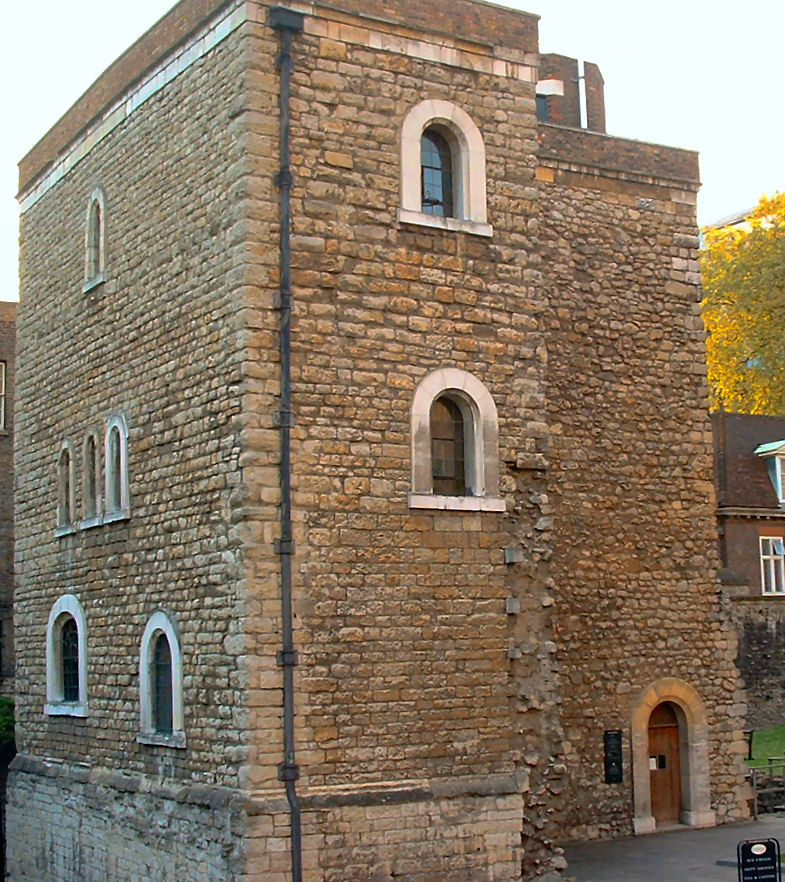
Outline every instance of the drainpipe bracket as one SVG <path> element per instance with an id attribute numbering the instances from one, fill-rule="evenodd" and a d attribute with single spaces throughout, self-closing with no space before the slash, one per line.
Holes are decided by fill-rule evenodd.
<path id="1" fill-rule="evenodd" d="M 279 188 L 286 188 L 291 189 L 293 182 L 293 176 L 289 167 L 285 166 L 276 173 L 274 177 L 274 184 Z"/>
<path id="2" fill-rule="evenodd" d="M 299 765 L 295 763 L 289 763 L 283 762 L 278 765 L 278 781 L 295 781 L 299 779 L 300 775 Z"/>
<path id="3" fill-rule="evenodd" d="M 274 426 L 277 428 L 284 428 L 282 427 L 292 428 L 295 426 L 295 422 L 293 413 L 289 411 L 279 411 L 274 416 Z"/>
<path id="4" fill-rule="evenodd" d="M 291 555 L 294 554 L 295 548 L 295 544 L 294 539 L 274 539 L 274 550 L 276 554 L 287 554 Z"/>
<path id="5" fill-rule="evenodd" d="M 276 663 L 282 667 L 292 667 L 297 666 L 299 662 L 297 650 L 292 649 L 285 649 L 276 651 Z"/>

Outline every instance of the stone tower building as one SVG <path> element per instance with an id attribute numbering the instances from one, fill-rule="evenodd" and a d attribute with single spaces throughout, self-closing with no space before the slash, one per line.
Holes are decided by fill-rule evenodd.
<path id="1" fill-rule="evenodd" d="M 563 122 L 537 121 L 538 91 L 559 108 L 558 56 L 539 90 L 537 17 L 475 0 L 438 4 L 345 0 L 274 7 L 259 0 L 184 0 L 113 64 L 23 160 L 17 440 L 17 640 L 18 750 L 9 781 L 11 879 L 334 881 L 530 880 L 564 867 L 558 844 L 572 837 L 644 832 L 659 823 L 711 824 L 743 815 L 743 711 L 731 637 L 718 614 L 711 455 L 697 286 L 696 155 L 604 135 L 600 71 L 590 67 L 591 130 L 580 130 L 565 103 Z"/>

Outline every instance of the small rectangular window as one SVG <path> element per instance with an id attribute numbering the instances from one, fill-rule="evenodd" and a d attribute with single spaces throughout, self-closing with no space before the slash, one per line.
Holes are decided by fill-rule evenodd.
<path id="1" fill-rule="evenodd" d="M 785 540 L 781 537 L 760 537 L 761 570 L 761 586 L 764 594 L 785 594 Z"/>

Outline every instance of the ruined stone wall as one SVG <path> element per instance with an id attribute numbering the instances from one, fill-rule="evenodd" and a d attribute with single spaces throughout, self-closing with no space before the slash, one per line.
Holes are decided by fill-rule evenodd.
<path id="1" fill-rule="evenodd" d="M 631 814 L 630 721 L 637 697 L 652 683 L 671 676 L 691 685 L 707 708 L 712 799 L 719 821 L 739 817 L 744 703 L 735 664 L 735 640 L 719 611 L 711 438 L 707 409 L 697 271 L 694 187 L 685 183 L 690 154 L 641 151 L 638 174 L 627 173 L 631 144 L 580 133 L 570 157 L 564 151 L 569 133 L 559 130 L 556 143 L 547 132 L 539 174 L 544 186 L 540 266 L 549 309 L 544 318 L 548 352 L 548 410 L 552 435 L 549 482 L 559 539 L 553 557 L 569 806 L 562 834 L 580 837 L 630 833 Z M 622 729 L 624 748 L 624 783 L 604 784 L 603 732 Z M 592 166 L 594 156 L 605 156 L 605 171 Z M 670 164 L 671 178 L 657 177 Z"/>
<path id="2" fill-rule="evenodd" d="M 143 870 L 151 847 L 170 835 L 156 827 L 180 809 L 171 801 L 183 785 L 237 787 L 245 758 L 245 673 L 241 666 L 244 615 L 238 522 L 243 334 L 241 287 L 244 262 L 242 187 L 243 124 L 234 111 L 244 86 L 244 59 L 240 35 L 235 32 L 134 110 L 23 211 L 21 226 L 21 277 L 23 296 L 19 317 L 18 429 L 17 737 L 22 759 L 47 757 L 63 766 L 56 779 L 36 767 L 11 772 L 11 806 L 25 815 L 13 822 L 11 874 L 19 879 L 24 867 L 51 866 L 39 879 L 165 878 Z M 55 536 L 57 461 L 63 441 L 71 440 L 76 460 L 76 519 L 82 518 L 82 441 L 94 429 L 102 444 L 108 418 L 123 413 L 129 430 L 130 517 Z M 139 654 L 143 631 L 152 612 L 167 610 L 179 626 L 183 661 L 185 749 L 137 743 L 140 726 Z M 86 612 L 88 713 L 83 717 L 46 715 L 45 655 L 47 620 L 54 601 L 66 593 L 76 594 Z M 97 186 L 105 192 L 105 282 L 84 293 L 86 216 L 89 197 Z M 149 866 L 180 867 L 219 819 L 200 808 Z M 115 778 L 87 791 L 69 774 L 75 768 L 133 776 L 133 797 L 117 795 Z M 189 879 L 230 878 L 217 837 L 209 869 L 185 873 Z M 116 841 L 121 841 L 130 862 L 115 874 L 102 874 Z M 46 863 L 71 848 L 76 864 Z M 133 865 L 134 843 L 148 843 Z M 150 782 L 157 782 L 159 797 L 148 798 Z"/>
<path id="3" fill-rule="evenodd" d="M 15 399 L 15 351 L 17 302 L 0 302 L 0 362 L 5 362 L 5 386 L 4 419 L 0 426 L 0 628 L 0 693 L 13 694 L 13 670 L 14 662 L 13 639 L 13 505 L 14 493 L 13 438 Z"/>
<path id="4" fill-rule="evenodd" d="M 726 607 L 731 621 L 738 633 L 738 647 L 737 662 L 745 687 L 748 705 L 746 724 L 749 729 L 760 729 L 785 725 L 785 685 L 782 674 L 785 663 L 785 612 L 781 598 L 765 598 L 758 596 L 729 597 Z"/>

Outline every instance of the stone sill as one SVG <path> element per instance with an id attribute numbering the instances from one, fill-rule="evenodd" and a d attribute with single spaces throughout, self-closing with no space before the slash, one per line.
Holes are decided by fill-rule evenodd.
<path id="1" fill-rule="evenodd" d="M 493 237 L 493 227 L 486 223 L 480 223 L 473 221 L 449 217 L 445 217 L 399 208 L 398 213 L 399 222 L 453 231 L 464 232 L 474 235 L 486 237 Z"/>
<path id="2" fill-rule="evenodd" d="M 130 508 L 124 508 L 118 509 L 104 513 L 102 520 L 103 524 L 111 523 L 117 521 L 126 520 L 130 518 Z"/>
<path id="3" fill-rule="evenodd" d="M 478 511 L 493 512 L 506 512 L 506 502 L 500 498 L 484 496 L 466 496 L 462 497 L 431 494 L 422 494 L 410 493 L 408 499 L 409 508 L 418 509 L 445 510 L 474 512 Z"/>
<path id="4" fill-rule="evenodd" d="M 83 718 L 87 716 L 87 707 L 85 703 L 79 702 L 47 702 L 44 707 L 44 713 L 50 716 L 67 716 Z"/>
<path id="5" fill-rule="evenodd" d="M 106 281 L 106 275 L 102 272 L 97 275 L 85 281 L 82 289 L 82 293 L 88 293 L 104 284 Z"/>
<path id="6" fill-rule="evenodd" d="M 61 526 L 55 527 L 55 536 L 60 537 L 74 534 L 81 531 L 95 528 L 107 524 L 130 519 L 130 508 L 123 508 L 93 517 L 84 519 L 78 522 Z"/>
<path id="7" fill-rule="evenodd" d="M 773 601 L 777 603 L 785 602 L 785 592 L 773 594 L 772 593 L 766 594 L 762 593 L 754 594 L 736 595 L 738 596 L 729 595 L 728 598 L 731 602 L 750 602 Z"/>
<path id="8" fill-rule="evenodd" d="M 161 746 L 181 749 L 186 747 L 186 737 L 185 733 L 181 731 L 177 731 L 168 734 L 149 731 L 144 731 L 137 734 L 136 741 L 141 744 L 156 746 Z"/>

